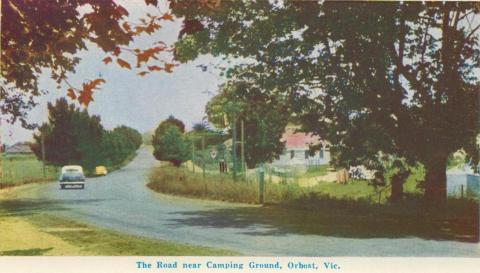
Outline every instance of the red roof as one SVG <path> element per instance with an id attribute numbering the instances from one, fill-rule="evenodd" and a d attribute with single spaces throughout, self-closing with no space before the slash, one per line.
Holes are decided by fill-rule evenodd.
<path id="1" fill-rule="evenodd" d="M 290 133 L 288 129 L 282 136 L 282 137 L 281 141 L 285 141 L 285 145 L 286 149 L 292 149 L 307 148 L 311 145 L 320 143 L 320 138 L 316 136 L 312 136 L 311 134 L 301 133 L 302 132 L 295 133 L 291 132 Z"/>

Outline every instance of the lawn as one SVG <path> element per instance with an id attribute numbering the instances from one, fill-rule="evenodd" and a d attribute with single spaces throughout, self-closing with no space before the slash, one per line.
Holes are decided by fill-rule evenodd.
<path id="1" fill-rule="evenodd" d="M 50 181 L 56 179 L 58 175 L 58 172 L 55 167 L 47 166 L 46 169 L 45 175 L 44 175 L 42 162 L 36 159 L 34 155 L 10 155 L 8 156 L 2 156 L 3 177 L 0 182 L 0 188 L 29 183 L 35 182 Z"/>
<path id="2" fill-rule="evenodd" d="M 174 194 L 198 198 L 257 204 L 259 200 L 259 186 L 256 178 L 256 174 L 250 175 L 248 182 L 242 181 L 243 175 L 239 174 L 237 181 L 233 181 L 231 174 L 223 174 L 207 172 L 204 180 L 202 174 L 198 170 L 195 174 L 189 169 L 183 167 L 177 168 L 166 165 L 156 168 L 151 171 L 149 187 L 154 190 L 165 193 Z M 389 189 L 384 187 L 373 188 L 366 180 L 355 180 L 351 179 L 348 184 L 341 184 L 330 182 L 320 182 L 313 186 L 309 187 L 303 187 L 295 183 L 268 183 L 269 179 L 268 174 L 264 177 L 266 182 L 265 189 L 265 199 L 267 203 L 273 203 L 277 204 L 290 202 L 303 199 L 309 199 L 312 195 L 327 196 L 336 199 L 346 199 L 355 200 L 364 199 L 384 203 L 386 202 L 389 195 Z M 405 188 L 407 193 L 418 193 L 419 191 L 416 186 L 417 173 L 407 181 Z M 326 168 L 322 168 L 311 172 L 317 174 L 322 172 L 326 172 Z"/>
<path id="3" fill-rule="evenodd" d="M 328 165 L 319 165 L 318 167 L 314 167 L 308 168 L 306 172 L 303 175 L 302 173 L 302 177 L 309 178 L 321 176 L 328 174 L 330 166 Z"/>
<path id="4" fill-rule="evenodd" d="M 406 184 L 406 197 L 402 202 L 395 204 L 387 202 L 389 188 L 379 188 L 368 185 L 368 181 L 352 180 L 346 185 L 324 182 L 312 187 L 301 187 L 296 184 L 281 184 L 267 183 L 265 196 L 266 206 L 225 211 L 225 217 L 241 218 L 244 222 L 254 221 L 295 230 L 300 233 L 359 238 L 397 237 L 414 236 L 428 239 L 478 242 L 478 203 L 472 200 L 462 199 L 452 199 L 448 201 L 448 206 L 444 208 L 424 202 L 422 195 L 416 194 L 419 190 L 411 185 L 422 174 L 414 174 Z M 259 192 L 257 182 L 232 181 L 231 176 L 207 173 L 205 180 L 199 172 L 195 174 L 184 168 L 177 168 L 170 166 L 162 166 L 152 170 L 148 187 L 159 192 L 198 198 L 257 204 Z"/>

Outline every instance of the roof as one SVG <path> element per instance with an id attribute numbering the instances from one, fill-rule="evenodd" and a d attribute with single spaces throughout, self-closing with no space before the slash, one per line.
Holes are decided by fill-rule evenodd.
<path id="1" fill-rule="evenodd" d="M 32 151 L 29 143 L 17 143 L 13 145 L 6 148 L 5 151 L 7 153 L 32 153 Z"/>
<path id="2" fill-rule="evenodd" d="M 282 136 L 281 141 L 285 141 L 285 148 L 288 149 L 308 149 L 310 145 L 315 145 L 321 143 L 321 141 L 319 137 L 310 134 L 299 132 L 295 132 L 291 130 L 287 130 Z"/>

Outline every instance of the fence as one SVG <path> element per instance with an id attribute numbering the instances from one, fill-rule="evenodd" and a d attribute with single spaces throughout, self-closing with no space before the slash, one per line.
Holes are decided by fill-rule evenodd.
<path id="1" fill-rule="evenodd" d="M 460 174 L 447 174 L 447 195 L 450 197 L 461 198 L 465 197 L 470 198 L 480 198 L 480 176 L 475 174 L 466 174 L 462 173 Z"/>

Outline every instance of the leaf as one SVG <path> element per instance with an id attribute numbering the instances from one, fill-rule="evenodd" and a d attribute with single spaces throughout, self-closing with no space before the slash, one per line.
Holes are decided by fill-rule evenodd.
<path id="1" fill-rule="evenodd" d="M 145 2 L 148 6 L 149 5 L 157 6 L 158 2 L 157 0 L 145 0 Z"/>
<path id="2" fill-rule="evenodd" d="M 117 8 L 117 12 L 121 15 L 124 16 L 128 16 L 129 14 L 128 12 L 124 7 L 119 5 Z"/>
<path id="3" fill-rule="evenodd" d="M 161 17 L 160 18 L 160 19 L 172 21 L 174 21 L 173 16 L 170 14 L 166 13 Z"/>
<path id="4" fill-rule="evenodd" d="M 115 47 L 114 52 L 113 50 L 113 54 L 116 56 L 120 56 L 118 55 L 122 52 L 121 51 L 119 47 Z"/>
<path id="5" fill-rule="evenodd" d="M 122 59 L 118 58 L 117 61 L 118 64 L 123 68 L 131 69 L 131 68 L 130 64 Z"/>
<path id="6" fill-rule="evenodd" d="M 105 64 L 106 64 L 110 63 L 112 60 L 112 58 L 111 57 L 107 57 L 102 60 Z"/>
<path id="7" fill-rule="evenodd" d="M 69 88 L 67 91 L 67 96 L 69 97 L 73 100 L 75 100 L 77 97 L 75 93 L 73 88 Z"/>
<path id="8" fill-rule="evenodd" d="M 148 66 L 148 69 L 151 71 L 160 71 L 163 69 L 161 67 L 154 65 L 156 66 Z"/>
<path id="9" fill-rule="evenodd" d="M 148 74 L 150 72 L 146 71 L 141 71 L 143 72 L 140 72 L 136 75 L 142 76 L 142 77 Z"/>
<path id="10" fill-rule="evenodd" d="M 167 73 L 171 73 L 173 72 L 172 69 L 175 65 L 174 64 L 166 63 L 165 62 L 164 69 Z"/>
<path id="11" fill-rule="evenodd" d="M 101 78 L 97 78 L 99 79 L 96 79 L 92 81 L 91 80 L 91 84 L 93 87 L 92 89 L 96 88 L 97 85 L 107 82 L 103 79 Z"/>
<path id="12" fill-rule="evenodd" d="M 99 78 L 94 80 L 87 83 L 83 83 L 82 87 L 83 87 L 82 91 L 80 91 L 80 96 L 79 94 L 78 99 L 79 103 L 87 107 L 92 100 L 93 102 L 93 90 L 98 88 L 99 83 L 100 84 L 105 83 L 104 79 Z"/>
<path id="13" fill-rule="evenodd" d="M 123 27 L 126 31 L 130 31 L 131 29 L 131 28 L 128 22 L 124 22 L 122 25 Z"/>

